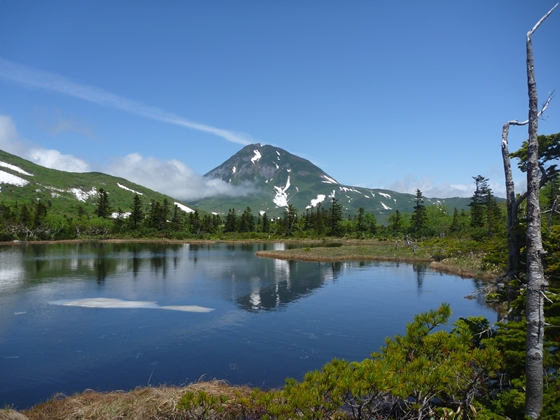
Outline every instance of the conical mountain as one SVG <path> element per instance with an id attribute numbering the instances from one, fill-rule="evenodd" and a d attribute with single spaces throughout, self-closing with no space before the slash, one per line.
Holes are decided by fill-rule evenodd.
<path id="1" fill-rule="evenodd" d="M 373 189 L 343 185 L 314 164 L 307 160 L 292 154 L 283 149 L 269 145 L 252 144 L 246 146 L 219 166 L 208 172 L 205 177 L 220 179 L 233 185 L 243 186 L 250 191 L 247 195 L 236 197 L 213 197 L 200 200 L 193 204 L 204 210 L 225 214 L 232 208 L 238 211 L 242 211 L 249 206 L 253 212 L 265 212 L 270 216 L 280 216 L 291 203 L 299 212 L 320 205 L 328 209 L 333 196 L 337 198 L 347 214 L 356 215 L 360 207 L 373 214 L 382 222 L 397 209 L 401 212 L 412 212 L 416 196 L 383 189 Z M 469 200 L 464 198 L 442 199 L 426 199 L 425 204 L 441 203 L 449 207 L 466 208 Z"/>

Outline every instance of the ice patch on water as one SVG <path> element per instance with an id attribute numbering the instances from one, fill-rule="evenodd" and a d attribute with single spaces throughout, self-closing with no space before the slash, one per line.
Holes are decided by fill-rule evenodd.
<path id="1" fill-rule="evenodd" d="M 209 308 L 193 305 L 186 305 L 178 306 L 174 305 L 170 306 L 159 306 L 156 302 L 146 301 L 129 301 L 120 299 L 108 298 L 85 298 L 87 299 L 71 300 L 61 300 L 47 302 L 50 304 L 55 305 L 81 307 L 89 308 L 122 309 L 136 309 L 140 308 L 149 309 L 163 309 L 190 312 L 197 312 L 201 313 L 210 312 L 214 310 L 213 308 Z"/>

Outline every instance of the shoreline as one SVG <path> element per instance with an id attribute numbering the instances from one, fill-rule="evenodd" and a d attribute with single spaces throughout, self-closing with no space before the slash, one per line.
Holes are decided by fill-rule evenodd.
<path id="1" fill-rule="evenodd" d="M 409 247 L 403 246 L 398 251 L 392 243 L 373 240 L 341 239 L 326 240 L 322 239 L 219 239 L 215 240 L 151 238 L 147 239 L 121 238 L 93 239 L 79 239 L 36 241 L 20 241 L 0 242 L 0 246 L 11 246 L 69 244 L 102 243 L 112 243 L 119 244 L 123 243 L 182 244 L 204 245 L 221 244 L 270 244 L 274 243 L 293 244 L 300 244 L 301 248 L 285 250 L 262 250 L 256 252 L 257 257 L 308 262 L 378 261 L 393 262 L 427 264 L 429 268 L 443 273 L 456 275 L 462 278 L 474 278 L 486 281 L 495 281 L 504 273 L 492 272 L 476 267 L 474 261 L 471 267 L 451 262 L 445 258 L 437 262 L 431 256 L 411 253 Z M 384 251 L 379 253 L 371 252 L 376 249 Z"/>

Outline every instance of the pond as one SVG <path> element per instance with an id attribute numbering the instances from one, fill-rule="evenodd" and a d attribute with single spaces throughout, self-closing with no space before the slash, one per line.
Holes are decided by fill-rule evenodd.
<path id="1" fill-rule="evenodd" d="M 479 281 L 438 273 L 423 265 L 371 262 L 320 263 L 275 260 L 255 257 L 255 251 L 265 249 L 284 249 L 284 244 L 215 244 L 209 245 L 130 243 L 82 243 L 78 244 L 31 244 L 0 247 L 0 404 L 23 409 L 48 399 L 56 393 L 69 395 L 86 390 L 129 390 L 139 386 L 167 384 L 183 385 L 203 379 L 222 379 L 234 384 L 271 388 L 283 386 L 286 377 L 301 379 L 306 371 L 319 368 L 334 357 L 360 361 L 383 345 L 385 337 L 401 333 L 414 314 L 436 308 L 443 302 L 450 302 L 454 318 L 483 315 L 493 322 L 497 315 L 481 300 L 464 298 L 482 285 Z"/>

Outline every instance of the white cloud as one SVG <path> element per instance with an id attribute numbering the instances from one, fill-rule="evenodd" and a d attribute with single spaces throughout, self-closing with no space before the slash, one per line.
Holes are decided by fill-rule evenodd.
<path id="1" fill-rule="evenodd" d="M 381 187 L 403 193 L 415 194 L 418 188 L 425 197 L 436 198 L 469 197 L 473 195 L 475 188 L 474 181 L 467 184 L 435 183 L 430 178 L 423 178 L 419 180 L 414 176 L 409 174 L 398 180 L 390 183 Z M 501 197 L 505 197 L 505 187 L 501 180 L 497 180 L 489 179 L 489 185 L 495 196 Z M 523 193 L 526 183 L 521 180 L 518 183 L 516 180 L 516 190 Z"/>
<path id="2" fill-rule="evenodd" d="M 121 177 L 154 190 L 185 201 L 189 201 L 217 195 L 236 196 L 246 195 L 253 190 L 249 187 L 233 186 L 219 179 L 207 179 L 197 174 L 188 166 L 177 160 L 164 160 L 152 157 L 144 157 L 136 153 L 132 153 L 122 158 L 118 158 L 103 171 L 112 175 Z"/>
<path id="3" fill-rule="evenodd" d="M 90 170 L 89 164 L 81 159 L 75 157 L 71 155 L 65 155 L 56 150 L 33 147 L 32 143 L 22 137 L 17 131 L 15 125 L 9 116 L 0 115 L 0 149 L 12 154 L 16 155 L 45 167 L 72 172 L 86 172 Z"/>
<path id="4" fill-rule="evenodd" d="M 87 172 L 91 170 L 89 164 L 83 160 L 70 155 L 65 155 L 54 149 L 49 149 L 33 148 L 28 151 L 27 158 L 35 163 L 48 168 L 61 170 L 71 172 Z"/>
<path id="5" fill-rule="evenodd" d="M 242 196 L 254 191 L 251 186 L 234 186 L 218 179 L 207 179 L 197 174 L 188 166 L 177 160 L 166 161 L 152 157 L 144 157 L 136 153 L 132 153 L 122 158 L 118 158 L 105 167 L 95 169 L 112 175 L 124 178 L 135 183 L 182 200 L 188 201 L 217 195 L 236 196 Z M 92 170 L 91 165 L 87 162 L 71 155 L 63 154 L 56 150 L 38 148 L 18 134 L 14 124 L 9 116 L 0 115 L 0 149 L 16 155 L 45 167 L 72 172 L 87 172 Z"/>
<path id="6" fill-rule="evenodd" d="M 0 58 L 0 76 L 19 83 L 29 87 L 36 87 L 55 91 L 75 97 L 104 106 L 115 108 L 152 119 L 209 133 L 223 138 L 231 142 L 247 145 L 256 141 L 249 135 L 219 128 L 191 121 L 179 116 L 155 107 L 149 106 L 140 102 L 121 97 L 114 94 L 95 87 L 76 83 L 61 76 L 6 60 Z"/>
<path id="7" fill-rule="evenodd" d="M 0 149 L 13 154 L 20 155 L 25 149 L 24 140 L 18 133 L 14 124 L 9 116 L 0 115 Z"/>

